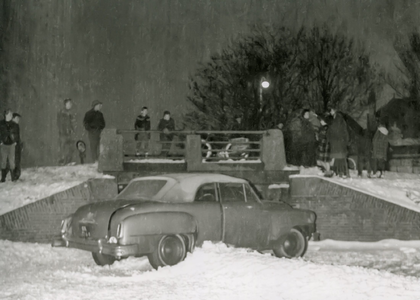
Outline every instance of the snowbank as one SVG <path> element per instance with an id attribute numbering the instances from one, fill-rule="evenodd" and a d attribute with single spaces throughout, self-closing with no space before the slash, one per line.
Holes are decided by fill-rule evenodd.
<path id="1" fill-rule="evenodd" d="M 56 193 L 63 191 L 79 184 L 91 178 L 114 178 L 111 176 L 102 174 L 97 171 L 97 164 L 91 164 L 87 165 L 83 165 L 56 167 L 43 167 L 23 169 L 21 177 L 17 182 L 11 182 L 9 174 L 5 183 L 0 183 L 0 215 L 38 200 Z"/>
<path id="2" fill-rule="evenodd" d="M 312 299 L 381 299 L 420 299 L 420 279 L 413 276 L 406 276 L 413 274 L 396 275 L 396 265 L 400 271 L 417 270 L 416 276 L 420 276 L 420 272 L 418 245 L 395 241 L 387 241 L 394 244 L 394 249 L 384 248 L 382 244 L 366 243 L 371 246 L 365 249 L 359 245 L 356 253 L 352 243 L 346 243 L 346 250 L 333 248 L 343 248 L 340 242 L 330 241 L 311 243 L 307 255 L 302 259 L 281 259 L 274 257 L 269 253 L 262 254 L 251 250 L 231 248 L 221 243 L 215 244 L 207 242 L 193 253 L 188 255 L 185 261 L 175 266 L 152 270 L 146 258 L 130 258 L 117 262 L 113 266 L 102 267 L 96 266 L 89 252 L 79 250 L 62 248 L 52 248 L 48 245 L 29 244 L 0 241 L 0 267 L 2 271 L 0 275 L 0 298 L 15 299 L 206 299 L 297 299 L 301 300 Z"/>

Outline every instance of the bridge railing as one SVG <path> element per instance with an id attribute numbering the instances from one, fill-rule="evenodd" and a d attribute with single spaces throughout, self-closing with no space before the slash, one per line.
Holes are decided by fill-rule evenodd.
<path id="1" fill-rule="evenodd" d="M 220 171 L 231 168 L 244 169 L 248 168 L 248 172 L 255 172 L 260 169 L 270 172 L 282 170 L 286 165 L 283 135 L 281 131 L 275 129 L 264 131 L 173 131 L 173 141 L 161 140 L 162 131 L 145 131 L 111 129 L 105 128 L 101 135 L 99 164 L 98 168 L 102 171 L 124 171 L 124 164 L 129 162 L 144 163 L 158 163 L 169 162 L 163 158 L 185 163 L 188 171 Z M 139 141 L 134 138 L 139 132 L 147 145 L 141 153 L 137 153 Z M 249 165 L 241 164 L 251 162 L 257 163 Z M 226 162 L 234 164 L 222 164 Z"/>
<path id="2" fill-rule="evenodd" d="M 132 160 L 139 159 L 144 160 L 169 158 L 175 160 L 185 159 L 186 151 L 186 144 L 187 136 L 192 135 L 199 136 L 201 141 L 201 153 L 202 157 L 205 162 L 217 162 L 223 160 L 232 160 L 251 161 L 260 160 L 262 135 L 267 135 L 267 131 L 210 131 L 206 130 L 192 131 L 175 131 L 165 134 L 161 131 L 154 130 L 150 131 L 124 130 L 119 129 L 117 133 L 123 135 L 123 152 L 126 160 Z M 164 136 L 170 136 L 172 140 L 169 140 Z"/>

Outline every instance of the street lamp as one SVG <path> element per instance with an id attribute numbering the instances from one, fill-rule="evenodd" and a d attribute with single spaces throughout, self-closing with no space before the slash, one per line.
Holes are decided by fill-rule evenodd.
<path id="1" fill-rule="evenodd" d="M 269 87 L 270 85 L 269 81 L 264 77 L 263 76 L 260 80 L 259 92 L 260 108 L 260 112 L 262 111 L 263 103 L 263 89 L 265 89 Z"/>
<path id="2" fill-rule="evenodd" d="M 264 78 L 266 77 L 262 77 L 261 80 L 261 87 L 264 88 L 268 88 L 270 86 L 270 82 L 269 81 Z"/>

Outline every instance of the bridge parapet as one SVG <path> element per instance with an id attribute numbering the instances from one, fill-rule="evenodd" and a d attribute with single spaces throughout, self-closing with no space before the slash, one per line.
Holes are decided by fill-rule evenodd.
<path id="1" fill-rule="evenodd" d="M 289 174 L 295 174 L 300 171 L 285 171 L 286 163 L 283 134 L 280 130 L 275 129 L 263 131 L 178 131 L 172 132 L 176 138 L 168 142 L 159 140 L 160 131 L 141 132 L 149 137 L 147 153 L 136 156 L 136 142 L 134 137 L 139 131 L 133 130 L 106 129 L 102 132 L 98 170 L 116 176 L 118 181 L 126 183 L 133 177 L 176 172 L 204 172 L 221 173 L 247 179 L 259 186 L 263 186 L 265 191 L 270 184 L 287 182 Z M 165 143 L 171 145 L 168 156 L 161 156 L 161 148 Z"/>
<path id="2" fill-rule="evenodd" d="M 245 163 L 260 163 L 264 164 L 263 170 L 282 170 L 286 165 L 283 134 L 280 130 L 254 131 L 177 131 L 173 133 L 182 139 L 171 141 L 159 141 L 156 136 L 162 132 L 154 131 L 143 132 L 150 136 L 147 154 L 136 156 L 135 149 L 135 141 L 133 137 L 139 131 L 129 130 L 105 129 L 102 134 L 100 148 L 99 167 L 100 171 L 120 171 L 125 170 L 123 166 L 125 162 L 144 161 L 142 162 L 150 161 L 154 159 L 168 159 L 179 160 L 184 159 L 187 165 L 188 171 L 195 171 L 208 169 L 212 170 L 217 169 L 217 165 L 228 162 Z M 161 149 L 163 144 L 171 144 L 170 157 L 166 157 L 159 156 L 162 151 Z M 203 138 L 203 135 L 220 137 L 210 141 Z M 240 135 L 244 138 L 228 138 L 234 135 Z M 205 163 L 216 163 L 209 167 L 205 167 Z M 249 135 L 249 139 L 244 137 Z M 132 135 L 131 140 L 129 135 Z"/>

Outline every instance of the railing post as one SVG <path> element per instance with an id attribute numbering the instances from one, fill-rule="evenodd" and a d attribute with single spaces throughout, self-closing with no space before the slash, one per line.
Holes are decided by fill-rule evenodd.
<path id="1" fill-rule="evenodd" d="M 98 171 L 102 172 L 105 171 L 123 171 L 123 161 L 124 157 L 123 148 L 123 137 L 121 134 L 117 134 L 117 129 L 104 129 L 101 134 L 100 145 L 100 153 L 98 163 Z"/>
<path id="2" fill-rule="evenodd" d="M 185 152 L 185 160 L 187 164 L 187 169 L 188 171 L 196 169 L 202 163 L 201 142 L 201 138 L 199 135 L 195 135 L 189 134 L 186 139 Z"/>
<path id="3" fill-rule="evenodd" d="M 261 147 L 261 159 L 264 164 L 264 170 L 282 170 L 286 165 L 285 151 L 283 134 L 281 130 L 275 129 L 267 130 L 267 134 L 263 135 Z"/>

